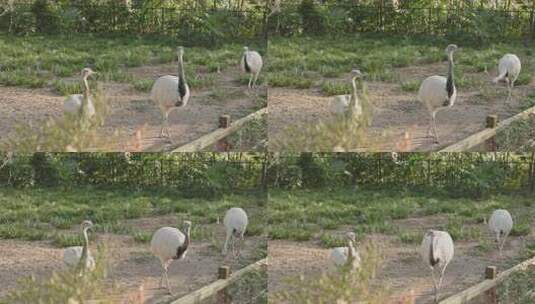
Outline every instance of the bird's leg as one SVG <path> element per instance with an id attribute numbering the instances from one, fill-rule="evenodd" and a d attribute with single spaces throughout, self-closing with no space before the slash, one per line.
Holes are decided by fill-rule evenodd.
<path id="1" fill-rule="evenodd" d="M 431 268 L 432 277 L 433 281 L 434 290 L 435 298 L 435 303 L 439 302 L 438 301 L 438 285 L 435 277 L 434 268 Z"/>
<path id="2" fill-rule="evenodd" d="M 222 253 L 223 255 L 227 255 L 228 248 L 228 244 L 231 237 L 231 234 L 227 234 L 226 241 L 225 239 L 224 247 Z"/>
<path id="3" fill-rule="evenodd" d="M 232 254 L 234 259 L 236 259 L 236 251 L 237 245 L 236 247 L 237 239 L 234 235 L 232 238 L 231 248 Z"/>
<path id="4" fill-rule="evenodd" d="M 248 88 L 252 88 L 252 86 L 253 74 L 250 74 L 249 83 L 248 84 Z"/>
<path id="5" fill-rule="evenodd" d="M 504 236 L 504 237 L 499 244 L 499 253 L 501 259 L 503 256 L 503 247 L 505 243 L 506 239 L 506 236 Z"/>
<path id="6" fill-rule="evenodd" d="M 445 267 L 443 267 L 441 271 L 438 284 L 437 289 L 436 296 L 436 300 L 438 303 L 439 294 L 443 279 L 444 275 Z"/>
<path id="7" fill-rule="evenodd" d="M 161 128 L 160 137 L 165 138 L 165 131 L 167 130 L 168 118 L 168 112 L 166 111 L 163 115 L 162 127 Z"/>
<path id="8" fill-rule="evenodd" d="M 172 295 L 172 293 L 170 287 L 168 276 L 168 265 L 166 265 L 165 272 L 164 272 L 165 274 L 166 284 L 168 292 Z"/>
<path id="9" fill-rule="evenodd" d="M 165 267 L 162 263 L 162 269 L 163 267 L 162 273 L 160 278 L 159 287 L 159 288 L 163 288 L 163 280 L 165 271 Z"/>
<path id="10" fill-rule="evenodd" d="M 252 87 L 253 85 L 253 89 L 256 85 L 256 84 L 260 71 L 259 71 L 255 74 L 254 79 Z"/>
<path id="11" fill-rule="evenodd" d="M 432 121 L 434 133 L 435 143 L 438 144 L 439 144 L 439 140 L 438 135 L 436 124 L 436 117 L 435 119 L 436 113 L 433 113 L 432 117 Z"/>
<path id="12" fill-rule="evenodd" d="M 512 95 L 512 88 L 510 80 L 507 78 L 506 77 L 506 81 L 508 92 L 508 96 L 506 100 L 506 103 L 509 103 L 511 99 Z"/>
<path id="13" fill-rule="evenodd" d="M 433 137 L 432 130 L 433 120 L 432 115 L 429 120 L 429 122 L 427 130 L 427 136 L 429 137 Z"/>

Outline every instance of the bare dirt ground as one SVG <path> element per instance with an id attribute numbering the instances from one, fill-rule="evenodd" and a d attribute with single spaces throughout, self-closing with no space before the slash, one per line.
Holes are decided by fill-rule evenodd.
<path id="1" fill-rule="evenodd" d="M 429 115 L 425 107 L 417 99 L 417 92 L 403 92 L 399 83 L 368 82 L 368 98 L 373 108 L 373 122 L 367 133 L 366 142 L 362 149 L 377 151 L 428 151 L 439 150 L 485 128 L 485 116 L 496 113 L 501 121 L 520 112 L 522 101 L 528 93 L 533 91 L 535 80 L 529 85 L 515 87 L 514 98 L 509 104 L 505 104 L 506 90 L 503 84 L 497 87 L 490 83 L 491 76 L 481 73 L 465 73 L 465 75 L 476 75 L 489 83 L 482 87 L 486 91 L 499 92 L 483 97 L 480 90 L 465 90 L 458 88 L 457 100 L 452 108 L 440 111 L 437 115 L 437 122 L 440 144 L 436 145 L 427 134 Z M 333 97 L 326 97 L 318 88 L 307 90 L 275 88 L 269 90 L 268 102 L 269 112 L 268 134 L 271 142 L 270 150 L 276 151 L 285 149 L 277 143 L 281 138 L 292 137 L 286 132 L 289 126 L 314 124 L 319 120 L 336 119 L 329 111 L 329 105 Z M 428 76 L 444 74 L 444 63 L 396 69 L 404 81 L 415 79 L 421 81 Z M 492 70 L 489 75 L 494 75 Z"/>
<path id="2" fill-rule="evenodd" d="M 419 251 L 419 244 L 403 244 L 396 237 L 377 234 L 367 236 L 366 241 L 374 241 L 381 246 L 385 259 L 378 272 L 376 283 L 388 288 L 392 295 L 392 303 L 402 297 L 412 293 L 415 297 L 416 303 L 433 303 L 433 286 L 430 272 L 421 259 Z M 268 241 L 268 255 L 270 263 L 268 271 L 268 287 L 271 294 L 290 288 L 288 282 L 300 275 L 312 279 L 322 272 L 334 271 L 330 266 L 328 258 L 330 250 L 319 246 L 316 241 L 303 242 L 283 241 Z M 524 245 L 524 239 L 515 237 L 509 237 L 503 252 L 504 257 L 500 259 L 493 242 L 490 251 L 482 251 L 477 248 L 479 243 L 475 241 L 455 241 L 455 255 L 453 260 L 446 269 L 441 296 L 443 298 L 461 291 L 482 280 L 484 272 L 486 266 L 493 265 L 498 266 L 498 271 L 503 271 L 511 266 L 511 260 L 518 256 Z M 423 233 L 445 219 L 435 216 L 423 218 L 411 218 L 395 222 L 399 225 L 405 227 L 410 227 Z M 350 230 L 349 226 L 346 231 Z"/>
<path id="3" fill-rule="evenodd" d="M 218 119 L 220 115 L 229 114 L 232 120 L 236 120 L 254 111 L 258 104 L 258 95 L 265 91 L 266 87 L 259 87 L 254 90 L 248 90 L 246 86 L 240 84 L 234 79 L 240 72 L 237 67 L 223 71 L 212 88 L 197 90 L 192 89 L 190 101 L 186 107 L 176 110 L 170 114 L 169 119 L 170 130 L 172 143 L 165 139 L 160 137 L 161 119 L 161 114 L 156 104 L 150 100 L 148 93 L 138 91 L 128 84 L 111 82 L 103 84 L 109 115 L 100 131 L 103 139 L 118 133 L 104 150 L 111 151 L 160 151 L 175 148 L 200 137 L 218 128 Z M 0 86 L 0 138 L 5 139 L 8 135 L 17 136 L 14 132 L 18 124 L 37 126 L 42 122 L 50 118 L 59 119 L 63 117 L 62 108 L 65 97 L 58 95 L 52 88 L 32 89 Z M 136 78 L 143 79 L 149 78 L 156 79 L 160 76 L 176 74 L 176 67 L 170 64 L 131 68 L 127 72 Z"/>
<path id="4" fill-rule="evenodd" d="M 139 288 L 142 286 L 146 303 L 153 303 L 170 297 L 165 290 L 158 288 L 161 271 L 159 260 L 150 253 L 150 243 L 142 244 L 135 242 L 130 236 L 110 234 L 98 234 L 97 238 L 90 246 L 94 253 L 99 242 L 107 246 L 107 262 L 110 266 L 108 279 L 110 284 L 115 286 L 121 293 L 117 298 L 118 302 L 125 298 L 137 295 Z M 213 228 L 215 240 L 209 241 L 193 241 L 184 260 L 173 262 L 169 270 L 170 285 L 175 297 L 182 296 L 216 280 L 218 267 L 222 265 L 230 265 L 234 271 L 256 261 L 257 256 L 255 251 L 265 246 L 265 241 L 260 237 L 246 237 L 244 245 L 241 252 L 242 256 L 238 262 L 222 256 L 219 248 L 224 240 L 225 233 L 222 225 L 208 225 L 204 228 Z M 32 242 L 12 240 L 0 240 L 0 249 L 2 256 L 0 263 L 0 284 L 2 288 L 0 292 L 0 297 L 4 296 L 17 286 L 17 280 L 32 274 L 39 278 L 44 278 L 50 276 L 51 272 L 66 269 L 62 261 L 63 250 L 52 246 L 47 242 Z M 165 216 L 155 218 L 146 218 L 129 221 L 128 225 L 147 232 L 152 232 L 163 226 L 176 225 L 176 216 Z M 21 255 L 21 252 L 32 252 L 27 255 Z"/>

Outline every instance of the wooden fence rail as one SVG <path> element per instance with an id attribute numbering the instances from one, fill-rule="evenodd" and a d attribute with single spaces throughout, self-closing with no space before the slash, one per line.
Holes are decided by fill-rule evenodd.
<path id="1" fill-rule="evenodd" d="M 220 128 L 213 132 L 205 135 L 189 143 L 175 149 L 171 152 L 193 152 L 200 151 L 204 149 L 217 143 L 221 140 L 228 136 L 237 131 L 247 123 L 251 121 L 262 117 L 262 115 L 267 114 L 267 107 L 239 119 L 232 123 L 228 124 L 228 116 L 224 115 L 220 117 Z"/>
<path id="2" fill-rule="evenodd" d="M 494 115 L 489 115 L 487 118 L 487 122 L 486 129 L 472 135 L 464 139 L 441 150 L 438 152 L 465 152 L 486 142 L 492 141 L 496 135 L 498 131 L 502 130 L 514 122 L 528 117 L 531 115 L 535 114 L 535 106 L 534 106 L 503 121 L 497 124 L 497 117 Z M 495 150 L 496 148 L 495 143 L 490 143 L 490 150 Z"/>
<path id="3" fill-rule="evenodd" d="M 496 290 L 497 285 L 514 273 L 525 270 L 530 266 L 535 266 L 535 257 L 523 262 L 509 269 L 498 274 L 496 274 L 496 268 L 492 266 L 487 267 L 485 271 L 485 280 L 461 292 L 449 297 L 446 299 L 439 302 L 439 304 L 467 304 L 471 300 L 483 294 L 487 295 L 487 301 L 484 303 L 497 303 L 497 297 Z"/>
<path id="4" fill-rule="evenodd" d="M 218 273 L 218 280 L 195 291 L 169 303 L 170 304 L 196 304 L 200 303 L 204 300 L 218 294 L 226 289 L 230 285 L 239 279 L 239 278 L 248 273 L 256 270 L 265 269 L 267 266 L 267 258 L 265 258 L 247 266 L 239 270 L 233 274 L 230 274 L 230 269 L 226 266 L 220 266 Z"/>

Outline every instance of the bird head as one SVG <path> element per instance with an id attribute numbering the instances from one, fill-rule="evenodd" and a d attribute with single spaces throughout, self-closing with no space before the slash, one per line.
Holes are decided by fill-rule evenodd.
<path id="1" fill-rule="evenodd" d="M 355 242 L 356 238 L 356 237 L 355 233 L 351 232 L 348 232 L 346 235 L 347 240 L 349 240 L 353 242 Z"/>
<path id="2" fill-rule="evenodd" d="M 178 46 L 180 47 L 177 47 L 176 51 L 178 56 L 180 57 L 183 56 L 184 52 L 184 47 L 182 46 Z"/>
<path id="3" fill-rule="evenodd" d="M 454 52 L 458 49 L 458 46 L 454 44 L 451 44 L 447 46 L 446 50 L 445 50 L 447 54 L 450 54 Z"/>
<path id="4" fill-rule="evenodd" d="M 250 49 L 246 46 L 243 47 L 244 52 L 248 52 L 249 50 Z"/>
<path id="5" fill-rule="evenodd" d="M 90 68 L 84 68 L 81 73 L 82 77 L 85 78 L 86 78 L 92 75 L 97 74 L 99 73 L 95 72 Z"/>
<path id="6" fill-rule="evenodd" d="M 358 69 L 352 69 L 351 74 L 352 72 L 353 77 L 359 77 L 359 78 L 363 76 L 363 73 Z"/>
<path id="7" fill-rule="evenodd" d="M 191 227 L 192 224 L 191 221 L 184 221 L 184 229 L 185 231 L 189 231 Z"/>
<path id="8" fill-rule="evenodd" d="M 83 230 L 90 229 L 93 227 L 93 223 L 89 220 L 84 220 L 81 225 Z"/>

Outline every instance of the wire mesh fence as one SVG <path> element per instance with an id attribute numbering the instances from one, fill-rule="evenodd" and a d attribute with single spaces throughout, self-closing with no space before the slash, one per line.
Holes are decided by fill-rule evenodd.
<path id="1" fill-rule="evenodd" d="M 250 9 L 194 8 L 135 6 L 127 6 L 123 3 L 113 1 L 108 4 L 97 4 L 85 3 L 65 5 L 55 5 L 49 4 L 38 6 L 36 2 L 17 2 L 13 7 L 0 10 L 0 31 L 22 33 L 42 32 L 52 34 L 64 33 L 68 34 L 79 33 L 108 33 L 144 35 L 158 35 L 176 37 L 184 42 L 197 45 L 219 43 L 228 40 L 236 41 L 264 39 L 266 14 L 263 9 Z"/>
<path id="2" fill-rule="evenodd" d="M 494 9 L 481 6 L 473 7 L 422 7 L 412 6 L 400 7 L 389 5 L 361 5 L 327 4 L 306 7 L 302 5 L 288 4 L 281 9 L 278 13 L 273 15 L 269 23 L 270 31 L 275 34 L 288 35 L 303 33 L 315 34 L 320 33 L 336 33 L 377 32 L 393 34 L 418 34 L 455 36 L 461 38 L 468 36 L 478 39 L 494 37 L 515 38 L 535 35 L 535 7 L 518 9 Z"/>
<path id="3" fill-rule="evenodd" d="M 526 190 L 535 192 L 535 184 L 534 159 L 533 154 L 483 153 L 405 153 L 401 154 L 391 153 L 342 153 L 318 154 L 303 153 L 291 155 L 280 155 L 272 161 L 268 175 L 270 186 L 288 188 L 329 186 L 333 187 L 353 185 L 371 185 L 385 188 L 398 187 L 414 187 L 429 186 L 439 189 L 448 189 L 454 192 L 462 192 L 480 195 L 493 192 Z"/>
<path id="4" fill-rule="evenodd" d="M 150 153 L 78 153 L 74 154 L 64 153 L 35 153 L 33 154 L 14 154 L 0 169 L 0 185 L 17 187 L 89 185 L 134 188 L 144 188 L 149 187 L 178 189 L 185 193 L 213 195 L 219 192 L 227 192 L 252 191 L 263 189 L 263 184 L 265 180 L 265 158 L 264 154 L 242 153 L 176 153 L 172 154 Z"/>

